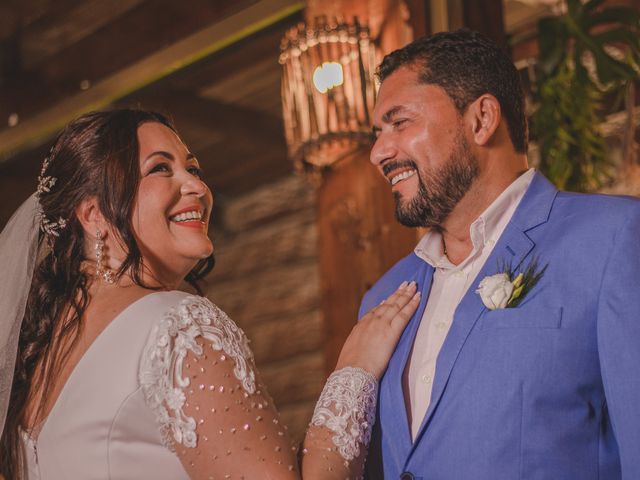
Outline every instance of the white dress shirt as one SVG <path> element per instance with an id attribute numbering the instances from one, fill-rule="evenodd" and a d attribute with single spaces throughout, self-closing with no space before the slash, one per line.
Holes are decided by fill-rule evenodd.
<path id="1" fill-rule="evenodd" d="M 444 253 L 441 233 L 433 231 L 427 233 L 420 241 L 415 249 L 416 255 L 435 268 L 431 289 L 403 378 L 405 401 L 414 441 L 430 402 L 437 358 L 452 323 L 455 310 L 486 261 L 522 199 L 534 176 L 534 169 L 530 169 L 517 179 L 495 199 L 493 203 L 470 225 L 470 235 L 473 247 L 468 257 L 457 266 L 452 264 Z"/>

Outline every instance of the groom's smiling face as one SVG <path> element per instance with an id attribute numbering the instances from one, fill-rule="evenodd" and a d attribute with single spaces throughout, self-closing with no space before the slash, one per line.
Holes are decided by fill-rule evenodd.
<path id="1" fill-rule="evenodd" d="M 479 173 L 478 162 L 470 148 L 464 133 L 462 118 L 450 97 L 438 86 L 420 83 L 415 69 L 407 66 L 399 68 L 385 79 L 381 86 L 374 113 L 374 131 L 376 138 L 371 154 L 371 161 L 389 182 L 396 202 L 396 216 L 401 223 L 408 226 L 421 226 L 439 229 L 444 221 L 470 188 Z"/>

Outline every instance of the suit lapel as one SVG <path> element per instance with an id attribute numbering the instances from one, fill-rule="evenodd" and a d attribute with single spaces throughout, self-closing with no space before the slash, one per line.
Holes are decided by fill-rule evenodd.
<path id="1" fill-rule="evenodd" d="M 431 286 L 433 274 L 433 268 L 422 260 L 416 257 L 418 264 L 413 277 L 405 279 L 409 281 L 416 281 L 422 294 L 419 306 L 402 335 L 383 378 L 381 388 L 381 404 L 389 406 L 389 413 L 387 413 L 384 425 L 385 435 L 389 434 L 399 446 L 400 455 L 404 457 L 411 447 L 411 440 L 402 384 L 403 372 L 417 331 L 425 308 Z M 404 461 L 403 457 L 400 462 Z"/>
<path id="2" fill-rule="evenodd" d="M 481 280 L 487 276 L 498 273 L 498 262 L 503 261 L 509 262 L 514 269 L 521 265 L 535 245 L 526 232 L 547 221 L 557 191 L 554 186 L 540 174 L 536 173 L 530 186 L 492 252 L 456 309 L 453 322 L 438 357 L 430 404 L 415 441 L 414 450 L 436 409 L 444 391 L 455 363 L 472 329 L 485 308 L 476 290 Z"/>

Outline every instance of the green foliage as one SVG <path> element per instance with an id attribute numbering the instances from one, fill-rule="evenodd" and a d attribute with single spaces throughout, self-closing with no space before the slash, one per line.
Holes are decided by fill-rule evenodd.
<path id="1" fill-rule="evenodd" d="M 637 78 L 637 69 L 640 64 L 640 11 L 630 7 L 602 7 L 603 0 L 591 0 L 583 3 L 579 0 L 567 0 L 567 11 L 564 15 L 542 18 L 538 25 L 540 55 L 538 63 L 539 70 L 534 92 L 537 107 L 532 119 L 532 132 L 539 144 L 541 159 L 540 169 L 560 188 L 581 191 L 596 190 L 612 177 L 612 166 L 606 156 L 604 139 L 599 132 L 605 113 L 602 109 L 601 101 L 605 92 L 622 89 Z M 608 47 L 614 47 L 626 53 L 621 60 L 612 56 Z M 592 74 L 587 67 L 587 62 L 593 63 Z"/>
<path id="2" fill-rule="evenodd" d="M 532 129 L 536 136 L 541 153 L 540 169 L 560 188 L 581 191 L 590 191 L 598 188 L 610 178 L 611 168 L 605 157 L 604 139 L 599 133 L 599 126 L 602 121 L 597 111 L 602 94 L 592 81 L 580 81 L 576 71 L 566 59 L 556 73 L 539 86 L 538 92 L 539 106 L 533 118 Z"/>

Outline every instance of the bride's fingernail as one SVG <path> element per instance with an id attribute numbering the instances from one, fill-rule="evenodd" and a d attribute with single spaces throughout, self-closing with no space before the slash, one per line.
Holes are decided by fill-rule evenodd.
<path id="1" fill-rule="evenodd" d="M 404 281 L 400 284 L 399 288 L 405 288 L 408 284 L 408 282 L 407 281 Z"/>

